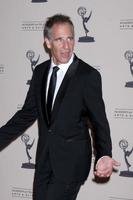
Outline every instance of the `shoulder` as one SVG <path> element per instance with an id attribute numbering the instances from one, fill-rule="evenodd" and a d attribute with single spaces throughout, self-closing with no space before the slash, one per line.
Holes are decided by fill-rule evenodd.
<path id="1" fill-rule="evenodd" d="M 100 72 L 96 69 L 81 59 L 78 58 L 79 62 L 78 66 L 78 70 L 80 74 L 81 75 L 85 75 L 83 76 L 88 78 L 88 76 L 91 77 L 97 78 L 97 77 L 101 78 Z"/>
<path id="2" fill-rule="evenodd" d="M 86 96 L 86 91 L 89 91 L 89 95 L 91 92 L 91 94 L 98 93 L 96 94 L 101 94 L 102 84 L 101 76 L 99 71 L 90 65 L 83 61 L 84 60 L 79 59 L 78 72 L 78 76 L 81 81 L 81 82 L 83 86 L 83 91 L 85 94 Z"/>
<path id="3" fill-rule="evenodd" d="M 47 60 L 41 63 L 35 67 L 34 73 L 42 72 L 44 70 L 48 67 L 50 66 L 50 60 L 51 59 Z"/>

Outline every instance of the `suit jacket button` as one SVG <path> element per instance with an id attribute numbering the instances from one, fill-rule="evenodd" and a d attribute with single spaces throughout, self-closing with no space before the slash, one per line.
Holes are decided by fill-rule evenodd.
<path id="1" fill-rule="evenodd" d="M 50 129 L 47 131 L 52 134 L 52 130 Z"/>

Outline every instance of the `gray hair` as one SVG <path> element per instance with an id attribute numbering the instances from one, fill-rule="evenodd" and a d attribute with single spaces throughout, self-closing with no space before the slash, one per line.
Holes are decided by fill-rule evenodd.
<path id="1" fill-rule="evenodd" d="M 57 14 L 55 15 L 54 15 L 48 18 L 47 19 L 46 23 L 45 23 L 43 32 L 44 38 L 46 38 L 50 39 L 51 35 L 51 28 L 52 28 L 54 24 L 60 24 L 67 23 L 71 25 L 73 29 L 74 32 L 74 27 L 73 23 L 70 18 L 71 17 L 61 14 Z"/>

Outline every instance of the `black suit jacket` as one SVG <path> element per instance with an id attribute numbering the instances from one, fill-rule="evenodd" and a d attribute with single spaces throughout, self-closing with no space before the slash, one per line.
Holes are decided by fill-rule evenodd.
<path id="1" fill-rule="evenodd" d="M 94 133 L 96 153 L 96 161 L 102 156 L 107 155 L 111 156 L 111 145 L 110 132 L 108 123 L 105 112 L 105 109 L 102 97 L 101 81 L 101 77 L 98 71 L 93 68 L 75 56 L 74 62 L 70 65 L 57 94 L 52 113 L 52 118 L 50 123 L 47 114 L 45 96 L 47 77 L 50 65 L 50 60 L 47 61 L 37 66 L 34 71 L 31 83 L 23 108 L 14 115 L 12 119 L 7 122 L 7 124 L 0 129 L 0 147 L 1 149 L 11 142 L 14 139 L 20 135 L 37 119 L 38 121 L 39 134 L 36 158 L 36 170 L 39 177 L 41 173 L 45 164 L 43 161 L 46 149 L 48 146 L 51 163 L 55 176 L 62 181 L 68 182 L 75 181 L 82 181 L 86 180 L 90 169 L 92 152 L 90 136 L 88 130 L 88 120 L 91 121 Z"/>

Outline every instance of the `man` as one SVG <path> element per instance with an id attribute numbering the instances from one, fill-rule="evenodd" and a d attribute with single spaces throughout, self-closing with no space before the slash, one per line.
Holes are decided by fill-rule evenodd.
<path id="1" fill-rule="evenodd" d="M 57 14 L 47 19 L 44 29 L 44 42 L 50 53 L 51 58 L 43 63 L 37 66 L 34 71 L 32 81 L 22 110 L 18 111 L 8 123 L 0 129 L 0 148 L 3 148 L 27 129 L 36 119 L 38 120 L 39 136 L 37 149 L 34 188 L 34 200 L 75 200 L 81 185 L 82 185 L 87 178 L 90 170 L 92 152 L 90 136 L 88 132 L 88 120 L 91 122 L 94 133 L 94 139 L 96 154 L 95 176 L 102 177 L 110 177 L 111 174 L 114 167 L 119 165 L 119 163 L 112 159 L 112 152 L 110 133 L 109 127 L 105 112 L 104 104 L 102 99 L 101 82 L 101 78 L 99 72 L 78 58 L 73 52 L 75 43 L 74 38 L 74 27 L 72 22 L 68 16 Z"/>

